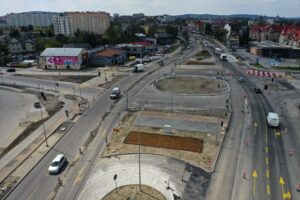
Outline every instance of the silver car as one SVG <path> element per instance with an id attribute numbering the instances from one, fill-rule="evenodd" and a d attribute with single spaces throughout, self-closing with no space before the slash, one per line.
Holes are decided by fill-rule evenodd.
<path id="1" fill-rule="evenodd" d="M 62 154 L 58 154 L 53 160 L 50 165 L 48 169 L 48 172 L 51 174 L 58 174 L 62 168 L 65 164 L 67 160 L 66 161 L 66 157 Z"/>

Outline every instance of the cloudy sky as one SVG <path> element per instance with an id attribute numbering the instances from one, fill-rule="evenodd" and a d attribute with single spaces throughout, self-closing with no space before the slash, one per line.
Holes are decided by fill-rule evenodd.
<path id="1" fill-rule="evenodd" d="M 261 14 L 271 16 L 300 17 L 300 0 L 0 0 L 0 15 L 4 15 L 11 12 L 36 11 L 55 11 L 59 12 L 64 11 L 105 11 L 111 14 L 118 13 L 121 15 L 126 14 L 139 13 L 141 12 L 147 15 L 153 15 L 168 14 L 172 15 L 179 14 L 186 14 L 188 13 L 197 14 Z"/>

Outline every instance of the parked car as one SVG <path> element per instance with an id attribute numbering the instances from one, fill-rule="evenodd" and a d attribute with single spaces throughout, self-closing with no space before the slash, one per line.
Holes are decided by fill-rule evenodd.
<path id="1" fill-rule="evenodd" d="M 58 154 L 53 160 L 50 165 L 48 169 L 48 172 L 51 174 L 58 174 L 66 163 L 67 161 L 66 157 L 62 154 Z"/>
<path id="2" fill-rule="evenodd" d="M 41 108 L 41 106 L 40 102 L 35 102 L 34 104 L 34 108 L 37 108 L 35 109 Z"/>
<path id="3" fill-rule="evenodd" d="M 239 77 L 238 81 L 241 82 L 245 82 L 245 79 L 243 77 Z"/>
<path id="4" fill-rule="evenodd" d="M 259 88 L 255 87 L 254 90 L 256 93 L 262 93 L 262 90 Z"/>
<path id="5" fill-rule="evenodd" d="M 14 68 L 11 68 L 7 69 L 7 72 L 16 72 L 16 69 Z"/>

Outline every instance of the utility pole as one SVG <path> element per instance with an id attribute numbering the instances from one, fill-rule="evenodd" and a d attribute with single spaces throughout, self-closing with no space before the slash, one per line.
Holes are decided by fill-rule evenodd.
<path id="1" fill-rule="evenodd" d="M 139 124 L 140 116 L 143 110 L 143 106 L 138 116 L 138 162 L 139 178 L 139 189 L 140 193 L 142 191 L 141 184 L 141 148 L 140 135 Z"/>

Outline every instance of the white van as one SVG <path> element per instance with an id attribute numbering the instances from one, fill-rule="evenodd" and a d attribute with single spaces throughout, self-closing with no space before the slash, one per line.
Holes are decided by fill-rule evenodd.
<path id="1" fill-rule="evenodd" d="M 267 122 L 270 127 L 279 127 L 279 118 L 278 114 L 273 112 L 269 112 L 267 116 Z"/>

